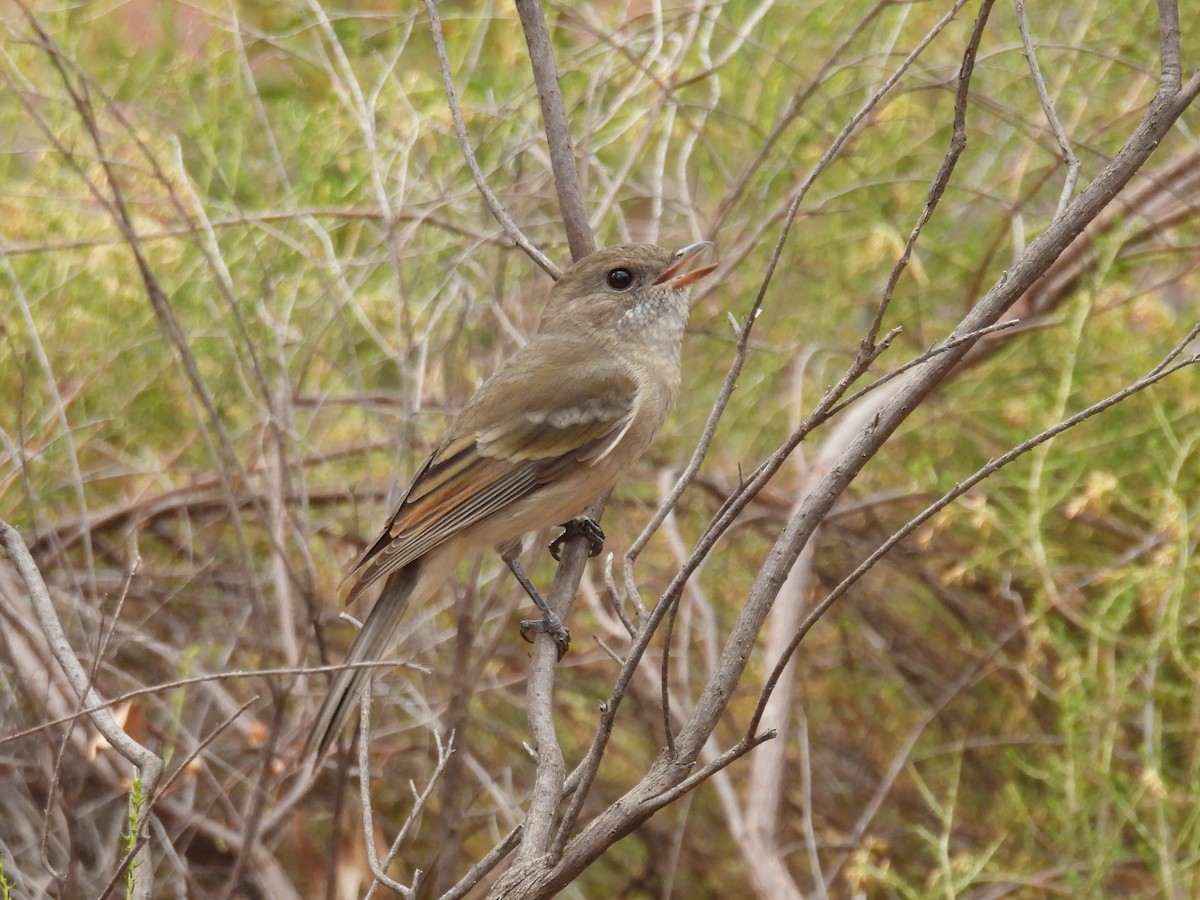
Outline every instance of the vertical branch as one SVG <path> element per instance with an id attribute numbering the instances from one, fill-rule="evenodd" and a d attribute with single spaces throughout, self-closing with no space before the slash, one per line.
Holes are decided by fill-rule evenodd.
<path id="1" fill-rule="evenodd" d="M 1178 95 L 1182 89 L 1182 70 L 1178 5 L 1176 0 L 1158 0 L 1160 44 L 1160 80 L 1158 96 L 1167 97 Z"/>
<path id="2" fill-rule="evenodd" d="M 580 189 L 575 158 L 546 22 L 539 0 L 516 0 L 516 5 L 526 40 L 540 103 L 558 198 L 572 258 L 578 260 L 592 253 L 596 248 Z"/>
<path id="3" fill-rule="evenodd" d="M 538 0 L 516 0 L 528 48 L 543 117 L 562 218 L 573 258 L 579 260 L 596 250 L 580 188 L 564 105 L 544 14 Z M 531 732 L 539 756 L 533 791 L 514 869 L 542 857 L 551 849 L 556 813 L 562 796 L 566 765 L 554 730 L 553 701 L 554 670 L 559 653 L 547 634 L 535 640 L 527 693 L 527 710 Z M 566 544 L 548 601 L 564 617 L 579 584 L 588 555 L 587 540 L 579 536 Z M 593 501 L 583 514 L 599 520 L 608 496 Z"/>

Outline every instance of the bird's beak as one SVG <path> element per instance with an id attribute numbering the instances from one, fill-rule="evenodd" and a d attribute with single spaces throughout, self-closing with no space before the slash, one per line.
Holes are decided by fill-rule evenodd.
<path id="1" fill-rule="evenodd" d="M 696 259 L 713 245 L 711 241 L 704 240 L 690 244 L 676 251 L 671 262 L 655 281 L 655 285 L 665 284 L 674 289 L 680 289 L 709 274 L 718 266 L 714 264 L 697 268 L 689 268 Z"/>

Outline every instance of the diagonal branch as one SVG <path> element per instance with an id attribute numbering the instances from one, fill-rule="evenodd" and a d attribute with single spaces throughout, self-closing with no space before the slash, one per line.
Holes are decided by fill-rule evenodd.
<path id="1" fill-rule="evenodd" d="M 85 670 L 67 639 L 41 574 L 18 531 L 7 523 L 0 521 L 0 542 L 25 584 L 34 613 L 56 659 L 81 703 L 90 709 L 89 720 L 116 751 L 137 769 L 138 779 L 130 796 L 129 820 L 133 830 L 127 838 L 131 844 L 141 841 L 150 818 L 147 803 L 155 798 L 164 767 L 163 759 L 131 737 L 116 721 L 110 708 L 102 704 Z M 130 882 L 129 896 L 137 900 L 151 897 L 153 878 L 149 842 L 143 842 L 129 862 Z"/>
<path id="2" fill-rule="evenodd" d="M 470 141 L 450 68 L 445 38 L 437 8 L 436 0 L 424 0 L 437 53 L 440 71 L 455 132 L 462 150 L 464 159 L 478 189 L 488 208 L 509 237 L 541 268 L 555 280 L 561 275 L 560 271 L 524 234 L 487 183 Z"/>

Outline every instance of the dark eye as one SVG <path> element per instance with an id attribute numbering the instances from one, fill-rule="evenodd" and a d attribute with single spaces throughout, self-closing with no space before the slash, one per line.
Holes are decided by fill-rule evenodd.
<path id="1" fill-rule="evenodd" d="M 633 284 L 633 276 L 629 270 L 624 268 L 617 268 L 608 272 L 606 279 L 608 286 L 613 289 L 619 291 L 627 290 Z"/>

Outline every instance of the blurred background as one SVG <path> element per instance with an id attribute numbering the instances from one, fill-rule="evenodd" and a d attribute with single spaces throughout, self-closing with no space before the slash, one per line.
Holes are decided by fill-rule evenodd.
<path id="1" fill-rule="evenodd" d="M 357 896 L 369 881 L 355 779 L 334 762 L 303 799 L 286 795 L 326 679 L 299 669 L 339 660 L 354 634 L 335 606 L 335 588 L 456 408 L 536 326 L 550 279 L 510 243 L 480 198 L 453 132 L 427 16 L 420 4 L 133 2 L 3 8 L 3 89 L 0 93 L 0 518 L 19 528 L 44 574 L 75 651 L 105 697 L 133 694 L 116 707 L 127 729 L 178 769 L 151 823 L 158 896 Z M 820 621 L 798 652 L 775 847 L 797 889 L 820 897 L 1193 896 L 1200 890 L 1200 631 L 1197 626 L 1200 391 L 1189 369 L 1050 442 L 988 480 L 904 542 Z M 667 430 L 610 503 L 603 525 L 619 558 L 688 460 L 734 353 L 734 326 L 750 309 L 791 202 L 837 135 L 952 7 L 945 2 L 549 3 L 546 8 L 596 242 L 715 240 L 723 267 L 699 292 L 684 348 L 685 390 Z M 1197 321 L 1200 155 L 1192 109 L 1134 182 L 1013 311 L 1022 327 L 978 349 L 867 467 L 821 528 L 807 566 L 806 602 L 818 600 L 894 530 L 990 458 L 1145 374 Z M 969 3 L 917 55 L 806 192 L 755 329 L 747 365 L 698 478 L 634 572 L 645 603 L 653 603 L 727 493 L 780 443 L 853 358 L 950 144 L 957 73 L 977 8 Z M 438 896 L 520 821 L 533 773 L 523 703 L 529 650 L 515 629 L 528 604 L 494 555 L 466 564 L 435 607 L 410 611 L 397 667 L 376 677 L 371 750 L 376 841 L 387 846 L 437 765 L 435 736 L 454 732 L 456 752 L 391 873 L 426 872 L 422 896 Z M 895 367 L 941 339 L 1055 215 L 1066 174 L 1026 61 L 1012 5 L 998 3 L 985 30 L 969 98 L 966 149 L 896 288 L 882 327 L 903 329 L 874 371 Z M 18 578 L 0 563 L 0 879 L 17 896 L 96 896 L 121 856 L 130 768 L 94 738 L 48 654 Z M 462 113 L 487 180 L 525 234 L 562 267 L 569 263 L 523 33 L 507 2 L 439 4 Z M 1031 7 L 1028 24 L 1050 95 L 1088 184 L 1127 138 L 1156 89 L 1158 37 L 1154 3 Z M 743 896 L 754 864 L 742 804 L 752 757 L 667 809 L 600 859 L 564 897 Z M 693 579 L 673 633 L 672 689 L 685 712 L 820 451 L 841 440 L 836 420 L 804 444 Z M 557 727 L 570 768 L 586 748 L 617 668 L 601 646 L 628 646 L 593 561 L 570 620 L 574 643 L 557 676 Z M 585 818 L 634 783 L 663 745 L 656 645 L 625 705 Z M 773 658 L 755 656 L 716 742 L 738 738 Z M 547 584 L 553 563 L 539 551 L 531 574 Z M 1185 54 L 1200 22 L 1184 9 Z"/>

